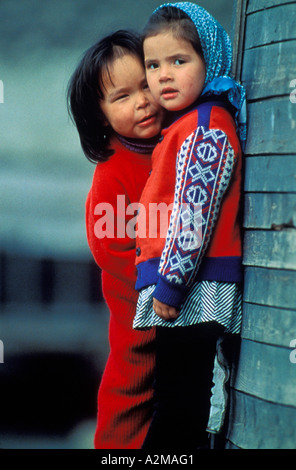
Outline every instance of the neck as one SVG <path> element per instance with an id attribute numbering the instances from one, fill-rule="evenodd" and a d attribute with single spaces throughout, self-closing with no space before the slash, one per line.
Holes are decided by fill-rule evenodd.
<path id="1" fill-rule="evenodd" d="M 115 134 L 118 139 L 125 147 L 134 152 L 143 154 L 147 154 L 152 153 L 155 147 L 158 142 L 159 137 L 158 135 L 152 138 L 148 139 L 136 139 L 124 137 L 116 133 Z"/>

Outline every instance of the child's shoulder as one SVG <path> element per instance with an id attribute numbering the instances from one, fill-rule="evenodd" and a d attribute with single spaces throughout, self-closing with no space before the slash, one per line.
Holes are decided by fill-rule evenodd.
<path id="1" fill-rule="evenodd" d="M 93 181 L 95 182 L 102 181 L 106 181 L 107 178 L 109 181 L 115 178 L 122 177 L 125 172 L 125 168 L 129 165 L 129 159 L 125 158 L 117 152 L 115 151 L 108 159 L 102 162 L 97 163 L 93 175 Z"/>
<path id="2" fill-rule="evenodd" d="M 175 130 L 182 127 L 186 126 L 191 127 L 195 127 L 200 126 L 209 127 L 210 118 L 215 115 L 217 118 L 220 114 L 224 118 L 232 118 L 232 110 L 230 105 L 223 100 L 214 97 L 203 101 L 198 102 L 193 106 L 185 112 L 181 113 L 176 113 L 172 118 L 171 123 L 169 127 Z"/>
<path id="3" fill-rule="evenodd" d="M 196 107 L 185 113 L 179 114 L 175 114 L 172 119 L 169 126 L 167 128 L 165 133 L 169 133 L 173 135 L 187 135 L 192 133 L 196 129 L 197 125 L 197 119 L 198 113 Z"/>
<path id="4" fill-rule="evenodd" d="M 93 181 L 95 182 L 108 180 L 110 183 L 112 180 L 121 181 L 123 185 L 132 178 L 134 174 L 138 172 L 141 173 L 150 170 L 151 166 L 151 154 L 139 154 L 125 147 L 116 139 L 113 140 L 111 140 L 111 147 L 114 152 L 106 161 L 97 164 L 94 171 Z"/>
<path id="5" fill-rule="evenodd" d="M 121 170 L 134 164 L 134 153 L 125 147 L 119 142 L 116 140 L 111 140 L 110 147 L 114 153 L 103 162 L 99 162 L 96 166 L 95 172 L 97 173 L 112 172 L 123 171 Z"/>
<path id="6" fill-rule="evenodd" d="M 235 131 L 236 127 L 234 117 L 234 108 L 230 104 L 222 98 L 216 97 L 211 98 L 198 104 L 195 109 L 197 113 L 197 127 L 202 127 L 210 129 L 232 129 Z"/>
<path id="7" fill-rule="evenodd" d="M 198 103 L 187 112 L 175 119 L 169 128 L 169 132 L 178 139 L 178 142 L 182 142 L 198 129 L 202 128 L 205 130 L 219 130 L 223 132 L 228 136 L 235 147 L 237 147 L 237 140 L 238 140 L 235 122 L 233 115 L 233 110 L 228 103 L 221 99 L 217 99 L 214 97 Z"/>

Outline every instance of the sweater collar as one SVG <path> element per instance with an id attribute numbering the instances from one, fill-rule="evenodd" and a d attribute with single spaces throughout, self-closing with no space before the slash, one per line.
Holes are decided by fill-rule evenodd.
<path id="1" fill-rule="evenodd" d="M 166 123 L 166 127 L 168 127 L 184 115 L 195 109 L 204 102 L 211 101 L 222 101 L 232 115 L 235 121 L 238 135 L 243 149 L 244 151 L 247 131 L 246 118 L 246 100 L 244 88 L 240 86 L 237 82 L 230 77 L 224 76 L 226 77 L 219 77 L 213 80 L 205 86 L 201 95 L 196 101 L 187 108 L 176 112 L 168 113 Z"/>
<path id="2" fill-rule="evenodd" d="M 159 141 L 159 135 L 149 139 L 136 139 L 124 137 L 116 133 L 115 134 L 117 138 L 121 143 L 123 145 L 128 149 L 131 151 L 142 154 L 148 154 L 152 153 L 156 145 Z"/>

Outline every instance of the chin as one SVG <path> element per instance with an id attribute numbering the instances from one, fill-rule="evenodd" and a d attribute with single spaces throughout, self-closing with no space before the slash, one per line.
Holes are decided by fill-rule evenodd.
<path id="1" fill-rule="evenodd" d="M 138 138 L 148 139 L 151 138 L 155 137 L 158 133 L 159 134 L 161 129 L 154 128 L 150 130 L 147 129 L 145 133 L 144 131 Z"/>
<path id="2" fill-rule="evenodd" d="M 171 105 L 173 106 L 166 106 L 166 110 L 169 111 L 173 112 L 180 111 L 183 109 L 185 109 L 185 107 L 181 105 L 180 106 L 174 105 L 176 106 Z"/>
<path id="3" fill-rule="evenodd" d="M 162 105 L 166 110 L 171 111 L 179 111 L 183 109 L 185 109 L 186 106 L 183 106 L 183 105 L 179 103 L 169 102 L 164 102 Z"/>

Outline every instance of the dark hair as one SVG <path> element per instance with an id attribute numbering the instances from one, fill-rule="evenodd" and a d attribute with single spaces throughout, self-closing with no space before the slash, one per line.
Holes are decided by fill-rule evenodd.
<path id="1" fill-rule="evenodd" d="M 81 146 L 87 158 L 93 163 L 102 162 L 108 159 L 114 152 L 110 147 L 110 136 L 112 132 L 105 124 L 105 117 L 99 105 L 99 100 L 104 98 L 102 87 L 103 87 L 102 74 L 109 74 L 109 65 L 117 58 L 129 54 L 134 55 L 143 61 L 143 56 L 141 39 L 135 32 L 120 30 L 105 37 L 87 50 L 70 79 L 67 90 L 67 104 L 69 115 L 76 126 L 79 134 Z"/>
<path id="2" fill-rule="evenodd" d="M 170 30 L 176 38 L 181 38 L 191 43 L 196 52 L 204 59 L 201 43 L 197 30 L 194 24 L 187 14 L 178 8 L 173 6 L 164 6 L 152 14 L 147 23 L 144 29 L 143 36 L 143 41 L 147 38 L 158 34 L 165 31 Z"/>

